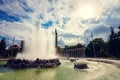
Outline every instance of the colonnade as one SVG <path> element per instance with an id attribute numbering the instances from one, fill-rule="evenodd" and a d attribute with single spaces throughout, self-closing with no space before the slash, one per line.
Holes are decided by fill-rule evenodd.
<path id="1" fill-rule="evenodd" d="M 67 57 L 84 57 L 85 56 L 84 52 L 84 48 L 75 48 L 77 49 L 73 49 L 63 50 L 60 52 L 62 56 Z"/>

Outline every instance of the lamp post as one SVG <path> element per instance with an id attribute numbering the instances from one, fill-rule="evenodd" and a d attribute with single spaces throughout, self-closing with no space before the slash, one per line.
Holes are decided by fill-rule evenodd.
<path id="1" fill-rule="evenodd" d="M 95 50 L 95 48 L 93 38 L 93 34 L 91 33 L 92 42 L 93 48 L 94 57 L 96 57 Z"/>

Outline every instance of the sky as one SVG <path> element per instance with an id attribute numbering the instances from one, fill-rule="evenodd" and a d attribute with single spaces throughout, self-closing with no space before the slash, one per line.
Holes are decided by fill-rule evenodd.
<path id="1" fill-rule="evenodd" d="M 54 35 L 55 28 L 57 29 L 58 35 L 58 40 L 59 46 L 69 45 L 73 45 L 78 43 L 87 44 L 91 39 L 91 33 L 93 33 L 94 38 L 103 38 L 104 40 L 108 40 L 108 36 L 110 35 L 110 28 L 111 26 L 115 28 L 116 31 L 117 29 L 117 25 L 119 25 L 120 23 L 120 14 L 119 16 L 120 10 L 120 4 L 119 6 L 120 0 L 0 0 L 0 36 L 11 37 L 11 38 L 15 36 L 17 40 L 24 40 L 26 36 L 27 37 L 29 38 L 32 31 L 37 25 L 39 22 L 39 26 L 47 31 L 51 31 L 51 33 L 53 33 L 53 37 Z"/>

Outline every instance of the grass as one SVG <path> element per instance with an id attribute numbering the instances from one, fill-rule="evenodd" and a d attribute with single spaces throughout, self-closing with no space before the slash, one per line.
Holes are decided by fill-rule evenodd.
<path id="1" fill-rule="evenodd" d="M 6 63 L 6 61 L 0 61 L 0 66 L 7 64 Z"/>

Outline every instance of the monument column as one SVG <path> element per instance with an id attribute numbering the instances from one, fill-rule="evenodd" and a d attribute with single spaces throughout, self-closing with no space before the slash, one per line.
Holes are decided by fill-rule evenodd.
<path id="1" fill-rule="evenodd" d="M 55 47 L 57 48 L 58 47 L 58 43 L 57 40 L 58 39 L 57 36 L 58 38 L 57 31 L 55 28 Z"/>

